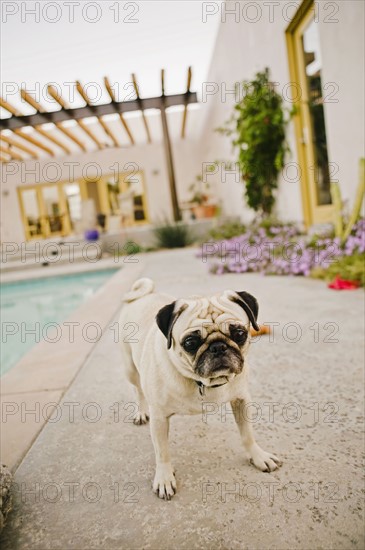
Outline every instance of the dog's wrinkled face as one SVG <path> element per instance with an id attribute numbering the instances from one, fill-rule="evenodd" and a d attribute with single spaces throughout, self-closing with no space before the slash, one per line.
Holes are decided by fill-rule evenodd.
<path id="1" fill-rule="evenodd" d="M 182 337 L 180 344 L 182 348 L 191 360 L 194 371 L 199 377 L 206 378 L 213 378 L 219 376 L 224 376 L 232 373 L 239 374 L 243 368 L 243 349 L 248 339 L 248 332 L 247 327 L 235 323 L 233 319 L 231 322 L 204 324 L 201 328 L 188 333 Z"/>
<path id="2" fill-rule="evenodd" d="M 213 381 L 222 377 L 231 378 L 242 372 L 244 365 L 244 359 L 248 349 L 250 338 L 250 322 L 258 330 L 257 322 L 258 306 L 256 299 L 248 293 L 240 292 L 226 291 L 222 295 L 209 298 L 195 297 L 185 300 L 179 300 L 161 309 L 156 318 L 157 324 L 167 339 L 167 345 L 175 365 L 185 375 L 193 378 Z"/>

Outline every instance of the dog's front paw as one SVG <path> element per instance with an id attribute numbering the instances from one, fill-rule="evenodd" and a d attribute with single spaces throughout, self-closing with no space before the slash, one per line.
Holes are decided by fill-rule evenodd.
<path id="1" fill-rule="evenodd" d="M 274 454 L 267 452 L 262 449 L 257 445 L 251 450 L 250 455 L 250 462 L 255 465 L 258 469 L 264 472 L 271 472 L 277 469 L 282 463 Z"/>
<path id="2" fill-rule="evenodd" d="M 157 495 L 161 499 L 169 500 L 173 497 L 176 492 L 176 481 L 173 469 L 171 463 L 165 463 L 157 465 L 156 470 L 155 477 L 153 483 L 153 490 Z"/>
<path id="3" fill-rule="evenodd" d="M 133 418 L 133 423 L 136 425 L 142 425 L 148 423 L 149 419 L 149 415 L 147 413 L 138 411 L 139 412 L 136 412 Z"/>

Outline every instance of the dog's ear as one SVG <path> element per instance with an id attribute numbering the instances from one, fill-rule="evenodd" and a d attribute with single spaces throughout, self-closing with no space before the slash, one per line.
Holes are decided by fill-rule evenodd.
<path id="1" fill-rule="evenodd" d="M 243 291 L 241 292 L 236 291 L 235 293 L 237 297 L 234 296 L 230 299 L 242 307 L 246 313 L 253 327 L 257 331 L 261 330 L 260 329 L 257 323 L 257 319 L 258 313 L 259 308 L 258 303 L 255 297 L 248 293 Z"/>
<path id="2" fill-rule="evenodd" d="M 187 304 L 181 306 L 177 312 L 174 312 L 176 304 L 176 302 L 171 302 L 173 303 L 167 305 L 160 309 L 156 316 L 156 321 L 159 328 L 166 338 L 167 340 L 167 348 L 170 349 L 172 342 L 172 330 L 175 323 L 181 313 L 187 306 Z"/>

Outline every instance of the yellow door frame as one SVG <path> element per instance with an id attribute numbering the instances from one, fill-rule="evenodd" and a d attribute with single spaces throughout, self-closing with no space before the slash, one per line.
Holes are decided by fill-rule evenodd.
<path id="1" fill-rule="evenodd" d="M 40 202 L 41 206 L 41 212 L 42 216 L 45 221 L 45 233 L 44 237 L 46 238 L 54 236 L 65 236 L 69 234 L 71 228 L 65 195 L 62 184 L 60 182 L 56 183 L 45 183 L 38 185 L 41 198 Z M 55 232 L 51 232 L 50 228 L 50 224 L 48 220 L 49 215 L 47 211 L 43 194 L 43 190 L 48 187 L 48 188 L 52 187 L 57 189 L 58 199 L 58 203 L 60 211 L 59 215 L 61 219 L 62 226 L 62 230 Z"/>
<path id="2" fill-rule="evenodd" d="M 36 239 L 43 238 L 44 230 L 44 220 L 42 216 L 41 199 L 38 187 L 38 185 L 32 185 L 28 186 L 22 186 L 17 188 L 17 191 L 20 208 L 23 225 L 26 240 L 32 240 Z M 26 212 L 25 210 L 23 198 L 22 193 L 24 191 L 30 191 L 35 190 L 38 209 L 39 217 L 41 224 L 41 235 L 31 235 Z"/>
<path id="3" fill-rule="evenodd" d="M 290 76 L 292 81 L 299 86 L 300 96 L 294 103 L 295 111 L 294 122 L 299 164 L 301 171 L 301 186 L 304 220 L 307 227 L 315 223 L 323 223 L 333 220 L 334 207 L 332 204 L 324 205 L 319 205 L 317 200 L 318 194 L 315 175 L 316 169 L 316 162 L 313 145 L 312 123 L 309 108 L 309 98 L 304 61 L 304 56 L 300 53 L 302 49 L 302 36 L 305 29 L 315 14 L 315 5 L 314 0 L 304 0 L 300 6 L 286 30 L 286 37 Z"/>
<path id="4" fill-rule="evenodd" d="M 30 240 L 42 238 L 47 238 L 51 236 L 66 236 L 70 234 L 71 230 L 71 225 L 67 205 L 67 201 L 63 186 L 64 182 L 60 182 L 56 183 L 46 183 L 23 186 L 17 188 L 18 197 L 26 240 Z M 55 232 L 51 232 L 46 208 L 42 191 L 46 187 L 56 187 L 58 194 L 58 202 L 60 209 L 60 216 L 62 219 L 62 231 Z M 36 193 L 39 216 L 41 224 L 42 235 L 31 235 L 30 232 L 25 209 L 22 193 L 33 189 Z"/>
<path id="5" fill-rule="evenodd" d="M 133 225 L 141 225 L 149 223 L 149 213 L 144 173 L 141 169 L 136 172 L 125 172 L 104 174 L 97 180 L 98 184 L 98 189 L 100 204 L 104 214 L 109 214 L 111 210 L 110 208 L 107 185 L 108 180 L 113 179 L 117 176 L 119 181 L 119 186 L 120 192 L 125 192 L 127 189 L 127 181 L 128 177 L 138 176 L 140 178 L 143 192 L 142 193 L 142 205 L 140 209 L 144 211 L 145 219 L 143 220 L 134 220 Z M 85 195 L 83 198 L 87 198 L 86 183 L 83 179 L 82 183 Z M 81 190 L 81 183 L 80 188 Z"/>

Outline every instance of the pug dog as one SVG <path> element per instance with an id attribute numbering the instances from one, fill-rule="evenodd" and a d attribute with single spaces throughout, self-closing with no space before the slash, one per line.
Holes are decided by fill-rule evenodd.
<path id="1" fill-rule="evenodd" d="M 127 378 L 134 387 L 138 409 L 134 418 L 135 424 L 144 424 L 149 420 L 156 461 L 156 470 L 152 488 L 160 498 L 168 500 L 175 494 L 177 486 L 173 467 L 170 458 L 168 441 L 169 421 L 174 414 L 201 414 L 204 409 L 204 402 L 221 404 L 230 402 L 245 450 L 252 463 L 263 472 L 270 472 L 278 468 L 281 463 L 275 455 L 262 449 L 255 441 L 247 405 L 251 402 L 248 386 L 248 371 L 247 356 L 250 340 L 250 327 L 259 330 L 257 323 L 258 307 L 257 300 L 247 292 L 228 291 L 209 297 L 193 296 L 189 298 L 174 300 L 171 296 L 155 293 L 152 279 L 143 278 L 136 281 L 124 298 L 125 304 L 121 311 L 119 326 L 123 357 L 122 364 Z M 131 336 L 131 326 L 135 332 Z"/>

